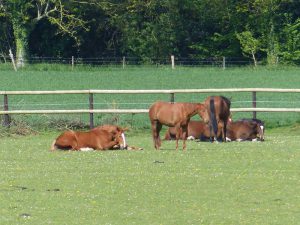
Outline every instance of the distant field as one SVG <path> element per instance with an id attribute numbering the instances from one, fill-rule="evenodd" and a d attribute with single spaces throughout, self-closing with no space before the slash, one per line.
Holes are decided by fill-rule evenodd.
<path id="1" fill-rule="evenodd" d="M 132 67 L 123 69 L 110 67 L 98 68 L 75 68 L 73 72 L 68 66 L 51 68 L 41 66 L 36 70 L 29 70 L 25 69 L 17 72 L 5 70 L 0 75 L 0 90 L 74 90 L 97 89 L 165 89 L 218 88 L 253 88 L 257 87 L 274 88 L 299 88 L 300 80 L 300 69 L 296 67 L 272 68 L 229 68 L 225 70 L 217 68 L 177 67 L 174 71 L 168 67 Z M 88 109 L 88 96 L 82 95 L 48 96 L 13 96 L 9 98 L 10 109 Z M 154 95 L 145 94 L 141 95 L 95 95 L 95 108 L 148 108 L 155 100 L 169 100 L 169 95 Z M 285 94 L 257 93 L 257 107 L 300 107 L 299 94 Z M 114 122 L 139 128 L 149 128 L 147 115 L 103 115 L 97 114 L 95 120 L 96 124 Z M 85 115 L 33 116 L 15 116 L 14 118 L 40 126 L 62 120 L 70 119 L 78 122 L 87 123 L 89 118 Z M 290 124 L 300 120 L 299 113 L 258 113 L 258 117 L 267 121 L 267 126 L 273 127 Z M 232 98 L 232 107 L 251 107 L 251 93 L 218 93 Z M 201 102 L 210 94 L 179 94 L 175 96 L 175 101 Z M 236 113 L 233 118 L 251 117 L 253 113 Z"/>
<path id="2" fill-rule="evenodd" d="M 48 149 L 52 141 L 59 133 L 43 133 L 33 136 L 0 138 L 1 147 L 0 152 L 0 220 L 2 225 L 21 224 L 160 224 L 170 225 L 199 224 L 299 224 L 300 217 L 299 210 L 300 201 L 299 197 L 300 177 L 299 173 L 300 147 L 299 127 L 266 130 L 266 142 L 258 143 L 252 142 L 217 144 L 188 142 L 187 152 L 174 151 L 175 142 L 163 142 L 161 151 L 154 150 L 150 132 L 129 132 L 127 136 L 129 144 L 144 147 L 143 151 L 68 152 L 49 152 Z"/>

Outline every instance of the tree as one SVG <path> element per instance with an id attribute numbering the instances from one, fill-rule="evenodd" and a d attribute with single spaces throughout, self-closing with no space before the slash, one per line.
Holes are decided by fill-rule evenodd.
<path id="1" fill-rule="evenodd" d="M 255 54 L 256 56 L 257 51 L 261 49 L 260 46 L 260 42 L 258 39 L 254 38 L 251 32 L 249 31 L 244 31 L 244 32 L 236 34 L 237 37 L 241 44 L 242 51 L 247 55 L 251 55 L 255 66 L 257 66 L 257 60 Z"/>
<path id="2" fill-rule="evenodd" d="M 283 47 L 282 45 L 281 54 L 282 56 L 284 61 L 290 62 L 298 64 L 300 63 L 300 19 L 297 19 L 295 22 L 286 24 L 286 25 L 283 30 L 284 38 L 283 36 L 284 42 L 286 43 Z"/>
<path id="3" fill-rule="evenodd" d="M 16 49 L 17 63 L 18 66 L 24 66 L 24 61 L 28 56 L 28 39 L 31 32 L 39 21 L 46 19 L 52 24 L 57 26 L 59 31 L 67 34 L 76 39 L 76 29 L 79 27 L 84 27 L 84 21 L 77 17 L 71 12 L 72 8 L 72 3 L 66 3 L 61 0 L 0 0 L 0 12 L 9 20 L 12 25 Z"/>

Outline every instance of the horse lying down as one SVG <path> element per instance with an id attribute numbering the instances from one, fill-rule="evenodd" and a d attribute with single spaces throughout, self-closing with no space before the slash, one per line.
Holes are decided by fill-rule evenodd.
<path id="1" fill-rule="evenodd" d="M 242 120 L 234 122 L 229 121 L 227 124 L 227 130 L 226 141 L 234 141 L 259 140 L 264 141 L 264 126 L 262 121 L 258 120 L 246 119 L 242 119 Z M 188 139 L 192 140 L 194 139 L 198 139 L 201 141 L 208 141 L 210 138 L 210 129 L 208 125 L 202 121 L 190 121 L 188 125 Z M 175 130 L 172 126 L 167 131 L 165 135 L 165 140 L 171 140 L 175 139 L 176 135 Z M 221 139 L 221 132 L 219 128 L 217 139 Z M 182 135 L 180 135 L 180 139 L 182 139 Z"/>
<path id="2" fill-rule="evenodd" d="M 238 121 L 228 123 L 227 135 L 226 139 L 228 140 L 226 141 L 264 141 L 264 126 L 262 121 L 258 120 L 247 119 L 243 119 Z"/>
<path id="3" fill-rule="evenodd" d="M 188 135 L 187 139 L 190 140 L 199 139 L 202 141 L 208 141 L 210 138 L 210 126 L 202 121 L 189 121 L 188 126 Z M 175 140 L 176 138 L 176 131 L 174 127 L 169 127 L 165 135 L 164 141 L 165 140 Z M 222 137 L 221 136 L 221 129 L 219 129 L 218 132 L 218 138 Z M 183 139 L 181 131 L 179 139 Z"/>
<path id="4" fill-rule="evenodd" d="M 69 130 L 64 132 L 58 137 L 54 140 L 51 146 L 52 151 L 59 149 L 66 150 L 81 151 L 102 150 L 106 150 L 110 149 L 112 150 L 117 149 L 140 150 L 142 148 L 131 147 L 126 144 L 126 140 L 124 132 L 128 128 L 122 128 L 118 126 L 112 125 L 103 125 L 105 126 L 100 126 L 88 131 L 81 132 Z"/>

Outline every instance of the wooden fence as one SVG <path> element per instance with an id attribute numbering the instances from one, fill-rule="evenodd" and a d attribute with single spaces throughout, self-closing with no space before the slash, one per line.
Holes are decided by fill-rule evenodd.
<path id="1" fill-rule="evenodd" d="M 300 89 L 285 89 L 263 88 L 234 88 L 232 89 L 185 89 L 163 90 L 72 90 L 50 91 L 0 91 L 0 95 L 3 95 L 3 109 L 0 113 L 0 115 L 3 115 L 3 126 L 9 126 L 10 122 L 10 115 L 13 114 L 72 114 L 89 113 L 90 117 L 90 128 L 94 127 L 94 114 L 99 113 L 108 113 L 129 114 L 133 114 L 148 113 L 148 109 L 94 109 L 94 94 L 164 94 L 170 94 L 170 102 L 175 102 L 175 94 L 182 93 L 217 93 L 244 92 L 252 92 L 252 108 L 232 108 L 231 111 L 234 112 L 253 112 L 253 118 L 256 118 L 256 112 L 300 112 L 300 108 L 256 108 L 256 96 L 257 92 L 297 93 L 300 93 Z M 9 110 L 8 95 L 61 95 L 65 94 L 87 94 L 89 99 L 89 109 L 63 110 Z"/>

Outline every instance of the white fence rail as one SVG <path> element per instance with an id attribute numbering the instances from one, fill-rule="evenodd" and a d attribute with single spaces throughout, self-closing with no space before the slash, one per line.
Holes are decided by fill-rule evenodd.
<path id="1" fill-rule="evenodd" d="M 90 113 L 90 127 L 94 127 L 94 114 L 101 113 L 135 114 L 148 113 L 148 109 L 94 109 L 94 104 L 93 95 L 96 94 L 170 94 L 170 102 L 175 102 L 175 93 L 215 93 L 244 92 L 248 92 L 252 93 L 252 108 L 232 108 L 231 111 L 234 112 L 253 112 L 253 118 L 256 118 L 256 112 L 300 112 L 300 108 L 256 108 L 256 92 L 291 93 L 300 93 L 300 89 L 286 89 L 264 88 L 232 88 L 230 89 L 185 89 L 163 90 L 70 90 L 48 91 L 0 91 L 0 95 L 4 96 L 3 110 L 0 111 L 0 115 L 4 115 L 3 122 L 3 126 L 9 126 L 10 122 L 10 115 L 13 114 L 71 114 Z M 49 110 L 9 110 L 8 97 L 10 95 L 62 95 L 64 94 L 87 94 L 89 97 L 89 109 L 65 110 L 55 110 L 57 109 Z"/>

